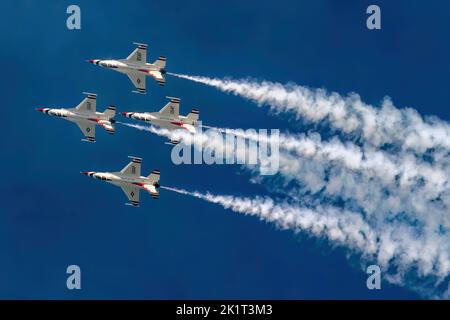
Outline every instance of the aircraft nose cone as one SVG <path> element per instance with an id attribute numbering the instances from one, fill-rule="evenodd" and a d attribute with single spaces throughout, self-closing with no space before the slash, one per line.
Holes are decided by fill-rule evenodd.
<path id="1" fill-rule="evenodd" d="M 40 112 L 44 112 L 44 108 L 36 108 L 36 110 Z"/>
<path id="2" fill-rule="evenodd" d="M 87 176 L 88 176 L 89 172 L 79 172 L 81 173 Z"/>
<path id="3" fill-rule="evenodd" d="M 95 59 L 94 59 L 85 60 L 88 62 L 96 65 L 99 65 L 100 61 L 101 60 Z"/>

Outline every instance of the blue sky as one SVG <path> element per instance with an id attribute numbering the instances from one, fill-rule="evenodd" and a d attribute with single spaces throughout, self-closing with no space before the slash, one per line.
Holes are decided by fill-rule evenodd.
<path id="1" fill-rule="evenodd" d="M 297 124 L 267 114 L 267 108 L 256 108 L 252 103 L 182 79 L 168 78 L 164 88 L 149 79 L 146 96 L 131 93 L 132 87 L 127 77 L 89 65 L 85 60 L 95 58 L 125 58 L 133 49 L 132 41 L 149 43 L 148 60 L 152 61 L 160 54 L 168 57 L 167 69 L 172 72 L 213 76 L 250 77 L 327 88 L 341 93 L 358 92 L 367 103 L 377 103 L 386 95 L 391 96 L 397 106 L 410 106 L 424 113 L 450 119 L 448 80 L 450 48 L 447 40 L 450 24 L 446 15 L 450 5 L 439 1 L 377 1 L 382 10 L 382 31 L 368 31 L 365 26 L 365 10 L 370 3 L 365 1 L 228 1 L 221 4 L 210 1 L 116 1 L 76 1 L 81 8 L 82 30 L 70 31 L 66 27 L 68 1 L 2 1 L 0 8 L 6 14 L 0 22 L 2 49 L 0 55 L 4 77 L 1 114 L 4 133 L 1 138 L 3 177 L 0 183 L 3 208 L 0 215 L 0 298 L 97 298 L 154 299 L 233 298 L 320 299 L 344 298 L 379 299 L 418 299 L 412 291 L 383 282 L 383 290 L 370 292 L 366 287 L 366 276 L 355 261 L 348 261 L 343 250 L 330 248 L 324 241 L 295 234 L 201 201 L 162 190 L 158 202 L 141 193 L 141 208 L 125 207 L 126 198 L 120 189 L 87 178 L 78 172 L 86 170 L 115 171 L 126 165 L 128 154 L 143 157 L 143 175 L 158 167 L 161 171 L 161 184 L 217 193 L 250 196 L 267 193 L 264 186 L 249 183 L 250 176 L 235 166 L 175 165 L 170 161 L 170 149 L 159 137 L 120 126 L 113 137 L 98 128 L 96 144 L 81 143 L 81 132 L 74 125 L 62 120 L 43 116 L 34 109 L 45 106 L 73 107 L 81 101 L 83 91 L 96 92 L 98 111 L 113 103 L 121 111 L 156 111 L 165 104 L 167 95 L 180 97 L 182 114 L 197 106 L 204 124 L 235 128 L 277 128 L 294 131 L 299 129 Z M 78 264 L 82 271 L 82 291 L 66 290 L 66 266 Z"/>

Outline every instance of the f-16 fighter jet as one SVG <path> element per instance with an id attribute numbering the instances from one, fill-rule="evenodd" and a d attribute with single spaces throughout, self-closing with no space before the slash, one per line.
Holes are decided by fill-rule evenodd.
<path id="1" fill-rule="evenodd" d="M 147 112 L 143 113 L 133 112 L 122 112 L 121 114 L 126 117 L 147 122 L 159 127 L 171 130 L 176 130 L 183 129 L 195 135 L 197 126 L 199 120 L 199 109 L 193 109 L 186 117 L 179 114 L 180 99 L 173 97 L 166 97 L 171 100 L 158 112 Z M 179 141 L 171 141 L 171 144 L 175 144 Z"/>
<path id="2" fill-rule="evenodd" d="M 165 72 L 166 58 L 162 56 L 152 63 L 147 63 L 147 44 L 138 43 L 134 43 L 137 47 L 126 59 L 112 60 L 101 60 L 97 59 L 89 60 L 87 61 L 99 66 L 117 71 L 128 75 L 128 76 L 136 88 L 134 92 L 144 94 L 146 93 L 146 76 L 152 76 L 161 85 L 165 85 L 165 80 L 164 76 Z"/>
<path id="3" fill-rule="evenodd" d="M 115 122 L 114 118 L 116 110 L 115 106 L 110 106 L 102 113 L 96 111 L 96 94 L 83 92 L 88 96 L 75 108 L 66 109 L 62 108 L 58 109 L 50 108 L 38 108 L 37 110 L 48 115 L 62 118 L 73 122 L 77 124 L 85 136 L 81 141 L 95 142 L 95 127 L 97 124 L 102 126 L 109 134 L 114 134 L 115 130 L 113 125 Z"/>
<path id="4" fill-rule="evenodd" d="M 160 170 L 153 170 L 147 178 L 140 175 L 141 171 L 141 158 L 130 156 L 131 162 L 119 172 L 96 172 L 90 171 L 81 173 L 99 180 L 105 181 L 114 185 L 121 187 L 124 192 L 127 196 L 130 202 L 125 204 L 135 206 L 139 206 L 139 194 L 141 188 L 147 191 L 151 194 L 152 198 L 157 199 L 159 196 L 159 191 L 156 189 L 160 186 L 158 183 L 160 176 Z"/>

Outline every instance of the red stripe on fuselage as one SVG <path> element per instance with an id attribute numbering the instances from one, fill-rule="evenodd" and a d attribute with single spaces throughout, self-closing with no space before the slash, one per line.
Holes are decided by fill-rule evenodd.
<path id="1" fill-rule="evenodd" d="M 184 128 L 184 123 L 182 122 L 169 122 L 172 124 L 180 127 L 184 129 L 189 132 L 190 132 L 189 129 L 188 130 L 185 126 Z"/>
<path id="2" fill-rule="evenodd" d="M 131 183 L 134 185 L 136 185 L 142 187 L 144 187 L 144 183 L 136 182 Z"/>

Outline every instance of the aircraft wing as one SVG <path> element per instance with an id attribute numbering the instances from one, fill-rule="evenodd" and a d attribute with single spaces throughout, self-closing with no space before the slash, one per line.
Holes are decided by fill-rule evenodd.
<path id="1" fill-rule="evenodd" d="M 96 94 L 89 93 L 85 93 L 87 96 L 84 100 L 75 107 L 75 110 L 80 111 L 85 111 L 95 113 L 96 111 Z"/>
<path id="2" fill-rule="evenodd" d="M 126 195 L 131 205 L 135 206 L 139 206 L 139 191 L 140 191 L 138 187 L 130 186 L 122 186 L 121 188 Z"/>
<path id="3" fill-rule="evenodd" d="M 76 121 L 76 123 L 79 127 L 83 133 L 85 137 L 84 141 L 95 142 L 95 125 L 94 123 L 90 123 L 86 121 Z"/>
<path id="4" fill-rule="evenodd" d="M 173 118 L 177 118 L 179 115 L 180 98 L 170 97 L 166 97 L 170 99 L 170 101 L 158 112 L 162 115 L 165 115 L 170 117 Z"/>
<path id="5" fill-rule="evenodd" d="M 129 73 L 127 74 L 129 78 L 133 84 L 136 88 L 136 91 L 132 91 L 134 92 L 144 94 L 146 94 L 146 85 L 145 76 L 146 75 L 133 72 L 134 73 Z"/>
<path id="6" fill-rule="evenodd" d="M 134 157 L 130 157 L 132 160 L 119 172 L 122 174 L 130 175 L 139 177 L 141 172 L 141 163 L 142 159 L 140 158 Z"/>
<path id="7" fill-rule="evenodd" d="M 146 57 L 147 53 L 147 44 L 135 43 L 134 44 L 138 46 L 136 48 L 127 58 L 128 61 L 142 63 L 146 63 L 147 59 Z"/>

